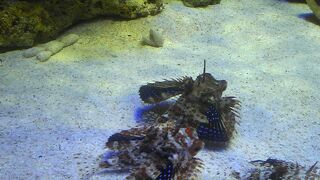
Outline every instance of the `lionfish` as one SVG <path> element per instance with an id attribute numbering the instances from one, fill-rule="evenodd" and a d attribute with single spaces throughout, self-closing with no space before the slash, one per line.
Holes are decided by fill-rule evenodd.
<path id="1" fill-rule="evenodd" d="M 163 180 L 176 179 L 180 180 L 189 179 L 196 179 L 203 165 L 201 160 L 194 156 L 203 148 L 204 144 L 198 137 L 195 129 L 191 127 L 178 128 L 170 121 L 165 122 L 157 125 L 147 125 L 122 131 L 111 136 L 106 144 L 106 147 L 113 151 L 106 153 L 102 159 L 103 159 L 99 166 L 111 170 L 129 170 L 131 171 L 130 175 L 126 177 L 126 179 L 147 180 L 152 179 Z"/>
<path id="2" fill-rule="evenodd" d="M 309 168 L 307 168 L 296 163 L 289 162 L 281 160 L 273 159 L 270 158 L 265 161 L 260 160 L 252 161 L 251 160 L 251 164 L 255 167 L 254 168 L 241 177 L 239 175 L 235 177 L 236 179 L 247 180 L 270 180 L 268 179 L 275 180 L 281 179 L 284 180 L 297 180 L 301 179 L 310 180 L 315 180 L 320 179 L 320 168 L 316 167 L 317 162 Z"/>
<path id="3" fill-rule="evenodd" d="M 163 122 L 163 119 L 166 120 L 174 121 L 177 126 L 184 127 L 188 127 L 190 126 L 196 128 L 196 130 L 200 139 L 213 142 L 214 144 L 225 145 L 232 138 L 235 128 L 236 118 L 239 118 L 240 101 L 235 98 L 236 97 L 230 96 L 222 97 L 222 93 L 227 89 L 227 81 L 215 79 L 210 73 L 206 73 L 206 62 L 204 61 L 203 73 L 194 80 L 190 77 L 185 77 L 159 82 L 149 83 L 140 87 L 139 93 L 143 102 L 150 104 L 157 104 L 170 98 L 180 95 L 176 101 L 170 106 L 166 112 L 156 119 L 157 122 Z"/>

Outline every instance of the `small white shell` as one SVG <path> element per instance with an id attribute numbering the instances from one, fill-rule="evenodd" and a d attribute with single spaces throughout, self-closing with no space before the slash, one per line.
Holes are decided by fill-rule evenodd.
<path id="1" fill-rule="evenodd" d="M 164 40 L 162 34 L 161 34 L 158 32 L 152 29 L 150 29 L 150 40 L 153 41 L 155 46 L 158 47 L 162 47 L 164 42 Z"/>
<path id="2" fill-rule="evenodd" d="M 147 45 L 155 47 L 162 47 L 164 42 L 164 38 L 163 38 L 162 34 L 161 34 L 158 32 L 152 29 L 150 29 L 149 34 L 149 38 L 143 37 L 142 42 L 143 45 Z"/>

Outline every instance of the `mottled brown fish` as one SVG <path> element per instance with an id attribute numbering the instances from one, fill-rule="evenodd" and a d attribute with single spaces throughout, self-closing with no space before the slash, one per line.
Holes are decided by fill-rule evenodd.
<path id="1" fill-rule="evenodd" d="M 222 93 L 227 89 L 227 81 L 215 79 L 210 73 L 205 73 L 205 64 L 204 66 L 203 74 L 199 75 L 194 81 L 191 77 L 185 77 L 174 80 L 166 80 L 161 82 L 149 83 L 141 87 L 139 91 L 141 99 L 146 103 L 151 104 L 155 104 L 176 96 L 180 95 L 176 102 L 173 103 L 166 112 L 155 120 L 160 123 L 163 119 L 174 120 L 177 126 L 186 127 L 190 126 L 196 128 L 199 138 L 204 140 L 208 140 L 215 143 L 220 143 L 224 144 L 232 138 L 235 127 L 236 119 L 239 118 L 240 101 L 233 97 L 232 96 L 222 97 Z"/>
<path id="2" fill-rule="evenodd" d="M 100 166 L 110 170 L 122 170 L 126 169 L 132 172 L 126 179 L 156 179 L 160 180 L 175 179 L 196 179 L 202 166 L 202 162 L 194 156 L 205 146 L 201 139 L 219 143 L 224 143 L 229 141 L 235 129 L 236 117 L 239 117 L 240 102 L 234 97 L 222 97 L 222 93 L 227 89 L 227 82 L 224 80 L 217 80 L 210 74 L 205 72 L 205 65 L 204 72 L 194 80 L 190 77 L 185 77 L 175 80 L 168 80 L 161 82 L 150 83 L 140 88 L 140 96 L 143 101 L 150 104 L 155 104 L 175 96 L 180 95 L 176 102 L 168 108 L 166 112 L 154 117 L 155 122 L 147 124 L 143 126 L 122 131 L 111 136 L 105 146 L 112 151 L 105 154 Z"/>
<path id="3" fill-rule="evenodd" d="M 134 179 L 138 180 L 145 179 L 156 179 L 160 180 L 179 179 L 196 179 L 202 167 L 202 161 L 194 156 L 203 148 L 204 144 L 198 137 L 195 129 L 187 127 L 185 128 L 178 128 L 170 121 L 156 125 L 147 125 L 140 127 L 122 131 L 111 136 L 106 144 L 107 148 L 114 151 L 106 153 L 100 165 L 103 168 L 111 170 L 130 170 L 131 174 L 125 179 Z"/>
<path id="4" fill-rule="evenodd" d="M 307 168 L 296 163 L 289 162 L 275 159 L 268 159 L 265 161 L 259 160 L 250 162 L 254 165 L 254 168 L 242 176 L 235 177 L 236 179 L 243 180 L 319 180 L 320 178 L 320 168 L 316 167 L 317 162 L 313 165 L 311 167 Z"/>

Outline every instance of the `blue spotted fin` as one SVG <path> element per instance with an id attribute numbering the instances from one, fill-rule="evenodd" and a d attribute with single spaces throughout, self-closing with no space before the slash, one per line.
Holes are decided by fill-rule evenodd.
<path id="1" fill-rule="evenodd" d="M 161 82 L 149 83 L 147 85 L 141 86 L 139 91 L 140 97 L 145 103 L 149 103 L 151 104 L 160 102 L 170 98 L 176 96 L 185 92 L 189 87 L 190 90 L 193 84 L 193 81 L 191 77 L 181 77 L 183 78 L 169 80 L 165 80 Z"/>
<path id="2" fill-rule="evenodd" d="M 175 173 L 174 169 L 173 164 L 169 161 L 167 164 L 166 168 L 165 168 L 161 170 L 161 174 L 155 179 L 157 180 L 169 180 L 174 178 L 174 173 Z"/>
<path id="3" fill-rule="evenodd" d="M 220 114 L 213 105 L 210 105 L 208 108 L 207 112 L 205 114 L 207 118 L 208 122 L 209 123 L 199 123 L 199 125 L 197 129 L 197 132 L 200 139 L 208 140 L 216 142 L 225 142 L 229 140 L 228 134 L 227 133 L 226 128 L 223 122 Z"/>

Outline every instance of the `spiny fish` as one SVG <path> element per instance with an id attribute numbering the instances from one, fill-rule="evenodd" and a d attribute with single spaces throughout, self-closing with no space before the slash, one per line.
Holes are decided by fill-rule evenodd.
<path id="1" fill-rule="evenodd" d="M 204 143 L 201 139 L 208 139 L 214 142 L 227 142 L 231 138 L 236 120 L 239 115 L 240 102 L 234 97 L 222 97 L 222 93 L 227 89 L 227 82 L 224 80 L 217 80 L 210 74 L 205 72 L 205 63 L 203 73 L 194 80 L 190 77 L 185 77 L 174 80 L 167 80 L 160 82 L 150 83 L 140 88 L 140 96 L 143 101 L 150 104 L 156 104 L 175 96 L 180 95 L 178 99 L 165 113 L 155 117 L 155 122 L 127 130 L 122 131 L 111 136 L 106 143 L 106 147 L 110 150 L 103 157 L 100 167 L 110 170 L 122 170 L 126 169 L 132 172 L 126 179 L 196 179 L 203 165 L 200 159 L 194 157 L 203 148 Z"/>
<path id="2" fill-rule="evenodd" d="M 320 179 L 320 168 L 316 167 L 317 162 L 309 168 L 307 168 L 296 163 L 284 161 L 283 160 L 273 159 L 270 158 L 265 161 L 261 160 L 251 161 L 251 164 L 255 167 L 252 169 L 243 176 L 241 178 L 240 176 L 236 177 L 236 179 L 247 180 L 282 180 L 297 180 L 301 179 L 308 180 L 316 180 Z"/>
<path id="3" fill-rule="evenodd" d="M 195 129 L 191 127 L 178 128 L 172 121 L 167 121 L 167 122 L 155 125 L 146 125 L 122 131 L 111 136 L 107 141 L 106 146 L 110 150 L 105 154 L 101 163 L 100 167 L 110 170 L 128 170 L 132 173 L 125 179 L 156 179 L 160 180 L 179 179 L 196 179 L 203 165 L 201 160 L 194 156 L 203 148 L 204 144 L 198 137 Z"/>
<path id="4" fill-rule="evenodd" d="M 139 93 L 143 102 L 150 104 L 155 104 L 176 96 L 180 95 L 176 102 L 171 105 L 167 111 L 158 118 L 156 118 L 156 122 L 160 122 L 164 119 L 175 121 L 176 124 L 182 127 L 186 127 L 190 126 L 196 128 L 199 138 L 204 140 L 208 140 L 215 143 L 221 143 L 223 144 L 229 141 L 233 135 L 235 128 L 236 119 L 240 117 L 239 112 L 241 105 L 239 100 L 232 96 L 222 97 L 222 93 L 227 89 L 227 81 L 215 79 L 210 73 L 206 73 L 205 70 L 206 66 L 204 61 L 203 73 L 194 80 L 190 77 L 184 77 L 176 79 L 166 80 L 161 82 L 149 83 L 140 87 Z"/>

